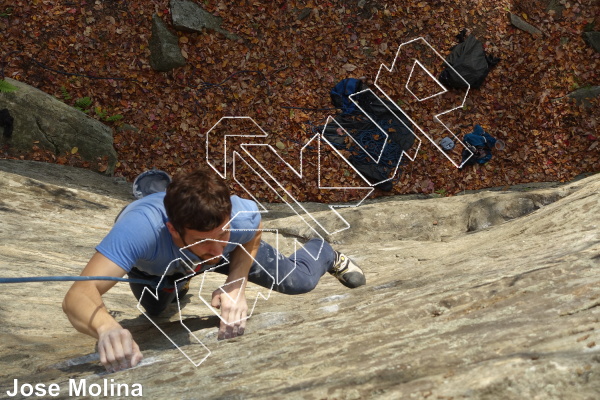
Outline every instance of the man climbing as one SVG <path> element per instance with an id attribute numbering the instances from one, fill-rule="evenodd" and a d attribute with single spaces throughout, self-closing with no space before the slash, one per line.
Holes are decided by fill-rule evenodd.
<path id="1" fill-rule="evenodd" d="M 201 168 L 190 173 L 176 176 L 165 192 L 154 193 L 133 202 L 120 213 L 112 229 L 96 248 L 96 252 L 82 271 L 82 276 L 102 276 L 121 277 L 127 273 L 130 278 L 147 280 L 150 284 L 130 283 L 131 290 L 149 315 L 159 315 L 170 304 L 186 293 L 189 282 L 181 278 L 188 275 L 191 267 L 201 272 L 209 268 L 227 275 L 225 284 L 213 292 L 211 305 L 221 310 L 222 321 L 219 328 L 218 339 L 228 339 L 244 333 L 248 308 L 244 293 L 247 281 L 287 294 L 299 294 L 311 291 L 327 271 L 347 287 L 354 288 L 367 283 L 362 270 L 346 256 L 332 249 L 328 243 L 320 239 L 311 240 L 289 257 L 284 257 L 268 244 L 261 240 L 261 217 L 255 202 L 231 195 L 224 181 L 209 168 Z M 101 298 L 116 282 L 104 280 L 76 281 L 63 299 L 63 309 L 75 329 L 98 339 L 97 345 L 101 363 L 111 372 L 134 366 L 143 358 L 130 332 L 122 327 L 108 312 Z M 147 294 L 142 297 L 145 287 L 155 292 L 155 286 L 165 274 L 169 284 L 159 287 L 158 298 Z M 277 267 L 280 277 L 289 276 L 273 286 Z M 182 252 L 188 262 L 181 261 Z"/>

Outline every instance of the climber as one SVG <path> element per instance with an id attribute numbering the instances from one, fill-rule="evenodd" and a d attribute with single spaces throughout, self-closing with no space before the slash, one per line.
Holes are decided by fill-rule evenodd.
<path id="1" fill-rule="evenodd" d="M 168 282 L 157 290 L 158 296 L 142 296 L 145 287 L 155 292 L 155 286 L 130 282 L 131 290 L 149 315 L 158 315 L 187 292 L 190 280 L 182 279 L 189 275 L 190 266 L 201 272 L 209 269 L 228 275 L 224 285 L 212 293 L 211 306 L 220 309 L 222 321 L 219 328 L 218 339 L 228 339 L 244 333 L 248 309 L 245 293 L 247 281 L 287 294 L 299 294 L 311 291 L 326 272 L 332 273 L 344 286 L 354 288 L 366 284 L 363 271 L 345 255 L 332 249 L 328 243 L 320 239 L 313 239 L 289 257 L 282 256 L 273 247 L 261 240 L 261 218 L 256 202 L 231 195 L 224 181 L 207 167 L 176 176 L 165 191 L 148 194 L 129 204 L 119 215 L 112 229 L 96 248 L 96 252 L 82 271 L 82 276 L 108 276 L 121 277 L 126 274 L 131 278 L 142 278 L 157 284 L 164 274 Z M 101 280 L 75 282 L 64 298 L 63 309 L 75 329 L 98 339 L 97 345 L 101 363 L 111 372 L 134 366 L 142 359 L 139 347 L 128 330 L 123 328 L 108 312 L 101 298 L 116 282 Z M 278 284 L 272 280 L 278 267 L 279 277 L 288 277 Z M 153 191 L 162 185 L 143 185 L 139 187 L 154 187 Z M 188 261 L 182 261 L 182 253 Z"/>

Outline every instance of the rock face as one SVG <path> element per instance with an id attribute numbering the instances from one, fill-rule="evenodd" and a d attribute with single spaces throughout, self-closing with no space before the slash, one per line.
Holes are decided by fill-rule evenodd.
<path id="1" fill-rule="evenodd" d="M 152 18 L 152 35 L 149 42 L 149 48 L 151 52 L 150 60 L 150 64 L 153 69 L 157 71 L 169 71 L 175 68 L 184 66 L 186 62 L 179 47 L 177 36 L 170 32 L 165 25 L 162 20 L 158 15 L 154 14 Z"/>
<path id="2" fill-rule="evenodd" d="M 109 175 L 113 173 L 117 159 L 116 152 L 113 147 L 112 129 L 82 112 L 33 87 L 21 82 L 6 78 L 7 82 L 19 89 L 15 92 L 7 93 L 0 93 L 0 110 L 7 109 L 13 119 L 11 136 L 3 134 L 0 140 L 0 144 L 8 143 L 14 151 L 30 151 L 34 145 L 53 151 L 56 155 L 61 155 L 71 151 L 74 147 L 78 147 L 78 152 L 83 159 L 90 162 L 91 169 L 100 169 L 99 160 L 105 159 L 108 167 L 104 172 Z"/>
<path id="3" fill-rule="evenodd" d="M 350 291 L 326 275 L 313 292 L 295 297 L 272 293 L 268 300 L 259 300 L 243 337 L 218 342 L 215 337 L 218 320 L 197 297 L 200 284 L 195 277 L 180 317 L 212 354 L 196 368 L 139 312 L 126 284 L 117 284 L 104 298 L 115 318 L 132 331 L 146 358 L 139 367 L 107 376 L 94 355 L 94 340 L 73 330 L 59 307 L 69 283 L 35 283 L 0 286 L 0 341 L 0 394 L 12 388 L 13 381 L 60 385 L 60 399 L 69 398 L 69 379 L 84 379 L 87 385 L 109 383 L 141 383 L 146 398 L 270 399 L 598 399 L 600 383 L 600 174 L 579 181 L 526 192 L 503 191 L 425 200 L 390 197 L 360 207 L 339 211 L 350 224 L 350 229 L 331 236 L 336 248 L 351 255 L 367 272 L 367 285 Z M 109 177 L 101 190 L 89 191 L 82 183 L 90 172 L 70 170 L 62 182 L 58 173 L 44 179 L 44 169 L 31 171 L 4 161 L 0 166 L 0 268 L 4 277 L 78 274 L 128 198 Z M 155 322 L 190 354 L 201 348 L 182 327 L 175 305 L 172 314 Z M 296 217 L 268 218 L 265 227 L 287 229 L 285 237 L 306 236 Z M 331 212 L 312 204 L 313 216 L 327 226 L 339 226 Z M 222 285 L 222 276 L 208 277 L 202 284 Z M 263 234 L 272 243 L 273 234 Z"/>

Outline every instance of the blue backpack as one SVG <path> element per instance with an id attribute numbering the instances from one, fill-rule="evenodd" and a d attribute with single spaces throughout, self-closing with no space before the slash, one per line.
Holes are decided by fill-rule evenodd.
<path id="1" fill-rule="evenodd" d="M 363 83 L 361 80 L 354 78 L 346 78 L 335 85 L 330 92 L 331 100 L 335 108 L 341 109 L 343 114 L 352 114 L 359 111 L 356 105 L 350 100 L 349 96 L 363 90 Z"/>
<path id="2" fill-rule="evenodd" d="M 484 164 L 492 158 L 492 150 L 497 140 L 488 133 L 478 124 L 475 124 L 473 132 L 465 135 L 463 139 L 466 148 L 462 152 L 462 162 L 464 163 L 463 167 L 469 165 L 480 164 Z M 472 152 L 473 156 L 469 158 Z"/>

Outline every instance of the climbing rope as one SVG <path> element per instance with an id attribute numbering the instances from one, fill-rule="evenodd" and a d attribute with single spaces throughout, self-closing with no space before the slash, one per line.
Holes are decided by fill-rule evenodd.
<path id="1" fill-rule="evenodd" d="M 353 116 L 341 115 L 339 123 L 353 137 L 354 141 L 349 147 L 344 143 L 332 143 L 333 147 L 349 151 L 353 154 L 347 159 L 353 164 L 375 165 L 375 168 L 384 176 L 388 176 L 395 169 L 403 150 L 400 144 L 391 139 L 389 133 L 391 129 L 399 132 L 403 130 L 404 126 L 395 119 L 387 118 L 379 120 L 376 125 L 367 119 L 360 119 Z M 377 125 L 383 129 L 388 135 L 386 141 L 386 137 L 377 126 Z M 396 182 L 401 178 L 399 173 L 392 182 Z M 379 163 L 372 160 L 379 158 Z"/>
<path id="2" fill-rule="evenodd" d="M 5 283 L 28 283 L 32 282 L 67 281 L 92 281 L 96 280 L 113 281 L 136 283 L 148 285 L 155 287 L 158 285 L 150 280 L 122 278 L 109 276 L 41 276 L 39 277 L 16 277 L 14 278 L 0 277 L 0 284 Z"/>

